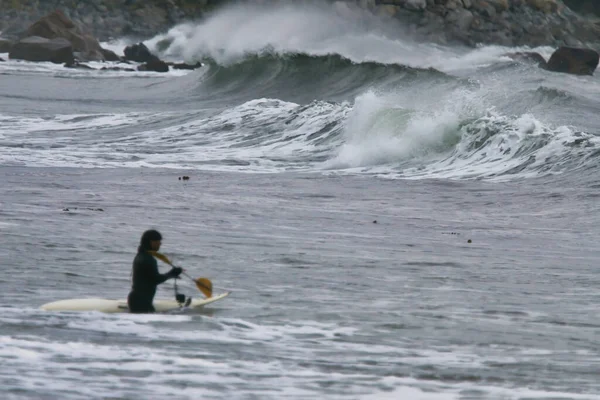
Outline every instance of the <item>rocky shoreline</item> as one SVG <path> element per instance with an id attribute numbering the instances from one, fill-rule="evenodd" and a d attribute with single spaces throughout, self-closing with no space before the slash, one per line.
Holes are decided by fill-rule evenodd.
<path id="1" fill-rule="evenodd" d="M 334 11 L 347 17 L 350 24 L 365 15 L 365 8 L 385 19 L 398 19 L 404 21 L 399 27 L 412 36 L 438 43 L 457 43 L 472 46 L 482 43 L 492 43 L 506 46 L 525 45 L 533 46 L 548 45 L 558 47 L 548 62 L 538 53 L 519 52 L 506 54 L 517 61 L 534 63 L 546 70 L 581 75 L 592 75 L 597 68 L 600 56 L 594 48 L 600 37 L 600 29 L 596 17 L 584 17 L 574 12 L 559 0 L 440 0 L 346 0 L 321 5 L 333 7 Z M 201 67 L 201 62 L 194 65 L 167 63 L 152 54 L 142 42 L 124 48 L 124 58 L 101 46 L 97 36 L 108 40 L 107 34 L 124 30 L 107 23 L 108 5 L 130 7 L 140 19 L 157 22 L 147 12 L 146 6 L 155 7 L 155 2 L 139 3 L 135 0 L 97 0 L 78 4 L 75 8 L 62 11 L 60 7 L 66 7 L 71 0 L 36 0 L 36 11 L 20 9 L 29 19 L 43 9 L 40 4 L 58 7 L 34 21 L 23 22 L 17 18 L 14 9 L 7 14 L 2 14 L 2 21 L 6 21 L 6 15 L 13 15 L 12 26 L 3 31 L 0 40 L 0 53 L 9 53 L 9 58 L 36 62 L 45 61 L 62 64 L 71 68 L 88 68 L 86 61 L 140 62 L 136 69 L 142 71 L 167 72 L 171 69 L 193 69 Z M 214 0 L 193 1 L 194 7 L 186 9 L 190 18 L 200 18 L 215 7 Z M 178 22 L 186 21 L 187 15 L 177 7 L 185 6 L 185 0 L 164 0 L 160 4 L 169 4 L 172 19 L 181 18 Z M 147 30 L 145 37 L 153 37 L 173 25 L 163 20 L 159 23 L 140 24 Z M 286 0 L 262 0 L 262 6 L 271 7 Z M 143 30 L 126 36 L 131 39 L 137 35 L 144 37 Z M 22 8 L 25 2 L 13 1 Z M 136 8 L 136 4 L 142 4 L 141 8 Z"/>
<path id="2" fill-rule="evenodd" d="M 0 53 L 8 52 L 10 59 L 38 62 L 49 62 L 61 64 L 69 68 L 95 69 L 84 63 L 87 61 L 141 63 L 137 67 L 137 71 L 167 72 L 173 69 L 194 69 L 202 67 L 201 61 L 191 65 L 184 63 L 169 63 L 162 60 L 150 51 L 143 42 L 127 46 L 123 49 L 124 56 L 120 56 L 110 50 L 103 48 L 98 40 L 91 34 L 88 28 L 73 21 L 60 10 L 55 10 L 32 24 L 20 35 L 20 39 L 13 40 L 0 38 Z M 581 47 L 561 46 L 552 55 L 547 62 L 539 53 L 529 52 L 506 53 L 506 55 L 517 61 L 537 64 L 539 67 L 550 71 L 580 75 L 592 75 L 596 69 L 600 60 L 600 54 L 595 50 Z M 136 71 L 128 67 L 105 66 L 100 69 L 114 69 L 126 71 Z"/>
<path id="3" fill-rule="evenodd" d="M 354 0 L 334 1 L 322 0 L 316 4 L 330 3 L 335 11 L 341 14 L 364 10 L 382 17 L 397 20 L 400 28 L 421 39 L 441 44 L 458 44 L 470 46 L 481 44 L 495 44 L 507 46 L 572 46 L 600 48 L 600 24 L 596 15 L 590 14 L 596 9 L 588 7 L 586 0 L 566 0 L 567 4 L 578 10 L 588 10 L 589 14 L 574 12 L 561 0 Z M 100 41 L 123 37 L 144 40 L 164 32 L 178 23 L 201 19 L 214 10 L 231 3 L 248 3 L 269 7 L 290 1 L 286 0 L 91 0 L 86 2 L 71 0 L 9 0 L 0 2 L 0 35 L 13 40 L 22 38 L 27 27 L 40 18 L 58 9 L 77 24 L 84 26 Z M 294 4 L 311 2 L 307 0 L 293 0 Z"/>

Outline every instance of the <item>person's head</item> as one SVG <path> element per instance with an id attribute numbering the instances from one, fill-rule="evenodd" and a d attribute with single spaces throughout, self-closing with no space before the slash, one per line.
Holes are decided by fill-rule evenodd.
<path id="1" fill-rule="evenodd" d="M 149 251 L 147 250 L 155 251 L 159 251 L 162 239 L 162 235 L 156 230 L 148 230 L 143 233 L 141 238 L 139 247 L 137 251 Z"/>

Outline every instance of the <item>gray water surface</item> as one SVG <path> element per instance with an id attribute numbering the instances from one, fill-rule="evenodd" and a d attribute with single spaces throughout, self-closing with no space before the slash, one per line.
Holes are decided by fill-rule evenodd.
<path id="1" fill-rule="evenodd" d="M 163 399 L 282 399 L 336 398 L 369 399 L 600 399 L 600 347 L 597 340 L 599 229 L 597 189 L 580 187 L 575 180 L 533 180 L 509 183 L 386 180 L 371 177 L 306 174 L 255 174 L 147 169 L 83 169 L 0 167 L 0 250 L 4 273 L 0 279 L 0 390 L 7 399 Z M 126 298 L 131 264 L 141 232 L 153 226 L 163 232 L 163 251 L 193 275 L 210 277 L 219 292 L 232 289 L 233 294 L 196 315 L 186 312 L 151 315 L 43 312 L 38 307 L 49 301 L 81 297 Z M 156 297 L 171 298 L 174 290 L 171 281 L 163 284 Z M 181 281 L 178 288 L 188 295 L 201 296 L 191 284 Z M 190 181 L 177 180 L 187 174 Z"/>

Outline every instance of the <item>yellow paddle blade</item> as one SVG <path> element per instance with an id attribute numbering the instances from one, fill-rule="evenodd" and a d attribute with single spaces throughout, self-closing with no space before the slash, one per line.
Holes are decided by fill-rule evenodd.
<path id="1" fill-rule="evenodd" d="M 172 264 L 168 257 L 166 255 L 159 253 L 155 251 L 148 251 L 149 255 L 150 254 L 156 258 L 166 263 L 167 264 L 172 266 Z"/>
<path id="2" fill-rule="evenodd" d="M 212 283 L 209 279 L 205 278 L 199 278 L 194 280 L 195 283 L 198 289 L 208 298 L 212 297 Z"/>

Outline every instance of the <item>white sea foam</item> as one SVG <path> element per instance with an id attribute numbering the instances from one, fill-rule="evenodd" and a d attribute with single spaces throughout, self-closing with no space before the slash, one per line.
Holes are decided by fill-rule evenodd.
<path id="1" fill-rule="evenodd" d="M 59 115 L 52 118 L 26 118 L 0 115 L 0 140 L 18 145 L 6 146 L 0 154 L 0 163 L 8 165 L 102 167 L 135 167 L 192 168 L 262 172 L 272 172 L 294 169 L 306 171 L 333 170 L 351 173 L 371 173 L 389 177 L 462 179 L 469 178 L 510 179 L 561 173 L 593 162 L 593 149 L 600 146 L 600 139 L 565 126 L 552 127 L 527 114 L 520 117 L 507 117 L 486 109 L 486 103 L 469 91 L 438 96 L 433 107 L 429 97 L 399 93 L 377 93 L 372 91 L 359 96 L 353 106 L 316 102 L 302 109 L 298 104 L 269 99 L 257 99 L 213 115 L 158 129 L 142 130 L 138 128 L 187 113 L 140 113 L 85 115 Z M 134 132 L 125 135 L 112 133 L 135 126 Z M 310 161 L 317 156 L 330 158 L 325 163 Z M 329 125 L 320 136 L 310 136 Z M 334 136 L 343 128 L 343 137 Z M 583 141 L 589 145 L 572 145 Z"/>
<path id="2" fill-rule="evenodd" d="M 7 57 L 3 57 L 6 61 L 0 63 L 0 75 L 9 74 L 15 76 L 26 76 L 35 75 L 50 76 L 66 78 L 76 78 L 86 77 L 98 79 L 109 78 L 119 78 L 123 77 L 134 78 L 179 77 L 186 75 L 194 71 L 187 70 L 171 69 L 165 73 L 137 71 L 137 63 L 130 64 L 114 62 L 109 63 L 97 62 L 87 62 L 83 63 L 93 69 L 71 68 L 67 68 L 62 65 L 49 62 L 32 62 L 20 60 L 12 60 Z M 103 67 L 110 68 L 115 67 L 125 69 L 133 69 L 136 71 L 128 71 L 102 70 Z"/>
<path id="3" fill-rule="evenodd" d="M 259 6 L 246 5 L 224 8 L 202 22 L 182 24 L 145 42 L 155 52 L 167 57 L 183 58 L 189 61 L 210 57 L 224 64 L 235 62 L 249 54 L 259 54 L 266 51 L 282 54 L 293 53 L 304 53 L 316 56 L 338 54 L 356 62 L 373 61 L 388 64 L 399 64 L 419 68 L 433 68 L 447 72 L 466 72 L 498 62 L 512 62 L 505 54 L 518 51 L 536 51 L 548 58 L 554 49 L 548 47 L 534 48 L 523 47 L 513 48 L 498 46 L 484 46 L 474 49 L 451 48 L 427 43 L 420 43 L 396 21 L 386 21 L 361 10 L 339 5 L 287 5 L 266 9 Z M 162 53 L 158 45 L 161 41 L 171 43 Z M 235 31 L 229 28 L 236 25 Z M 357 23 L 348 23 L 349 19 Z"/>
<path id="4" fill-rule="evenodd" d="M 213 163 L 214 169 L 240 169 L 257 171 L 275 171 L 288 168 L 290 164 L 273 160 L 284 160 L 298 156 L 309 155 L 320 149 L 306 138 L 324 125 L 342 119 L 349 107 L 318 103 L 299 114 L 293 114 L 301 106 L 297 104 L 267 99 L 258 99 L 224 111 L 211 117 L 157 129 L 137 131 L 128 135 L 112 135 L 112 130 L 118 128 L 133 127 L 143 124 L 150 125 L 157 121 L 179 115 L 175 113 L 146 114 L 138 113 L 100 115 L 60 115 L 53 118 L 19 118 L 0 115 L 0 140 L 17 141 L 21 145 L 6 148 L 0 155 L 0 163 L 48 166 L 112 167 L 118 166 L 135 167 L 139 166 L 172 168 L 193 167 L 200 163 Z M 242 166 L 219 164 L 220 160 L 250 160 L 249 165 Z M 271 129 L 256 137 L 256 129 L 271 125 Z M 222 131 L 222 126 L 231 126 L 230 131 Z M 285 123 L 291 116 L 295 117 L 291 124 Z M 209 164 L 202 168 L 212 168 Z"/>
<path id="5" fill-rule="evenodd" d="M 578 131 L 568 126 L 554 126 L 544 123 L 531 114 L 509 117 L 496 112 L 491 104 L 477 92 L 461 91 L 440 94 L 407 92 L 377 93 L 370 91 L 358 97 L 345 123 L 344 142 L 323 166 L 327 170 L 345 170 L 352 173 L 370 172 L 384 176 L 415 179 L 430 178 L 465 179 L 482 177 L 498 180 L 535 177 L 571 171 L 594 162 L 592 149 L 600 148 L 600 140 L 597 136 Z"/>
<path id="6" fill-rule="evenodd" d="M 426 382 L 411 378 L 385 377 L 380 382 L 385 389 L 369 395 L 359 397 L 363 400 L 388 399 L 393 399 L 406 398 L 424 400 L 457 400 L 463 398 L 464 392 L 472 392 L 471 396 L 475 396 L 480 399 L 503 399 L 516 400 L 525 398 L 529 399 L 594 400 L 600 399 L 600 395 L 590 394 L 581 394 L 565 392 L 553 391 L 534 390 L 525 388 L 507 388 L 485 385 L 475 386 L 466 383 L 452 384 L 443 384 L 432 382 Z"/>
<path id="7" fill-rule="evenodd" d="M 571 350 L 506 346 L 477 347 L 470 345 L 419 346 L 411 339 L 394 338 L 378 333 L 383 343 L 372 342 L 371 332 L 350 325 L 299 319 L 264 322 L 241 318 L 188 315 L 144 315 L 88 313 L 55 313 L 38 310 L 2 307 L 0 311 L 0 324 L 8 331 L 18 329 L 26 334 L 0 335 L 0 362 L 15 375 L 4 388 L 37 392 L 41 384 L 47 394 L 68 399 L 92 398 L 109 393 L 113 396 L 167 396 L 184 399 L 208 396 L 221 397 L 231 393 L 264 398 L 293 397 L 309 397 L 324 393 L 322 384 L 326 383 L 328 397 L 370 399 L 404 396 L 423 400 L 456 399 L 466 392 L 479 393 L 481 399 L 516 398 L 520 397 L 594 399 L 598 397 L 555 391 L 532 390 L 524 387 L 505 387 L 488 385 L 475 381 L 459 382 L 391 376 L 391 370 L 381 366 L 398 364 L 416 369 L 434 367 L 441 370 L 483 371 L 495 364 L 544 363 L 549 356 L 566 366 L 574 356 Z M 576 353 L 593 363 L 595 353 L 589 351 Z M 48 336 L 53 330 L 62 334 Z M 185 382 L 183 389 L 177 382 Z"/>
<path id="8" fill-rule="evenodd" d="M 194 118 L 193 111 L 118 113 L 32 117 L 0 116 L 0 164 L 12 165 L 76 167 L 191 168 L 253 172 L 309 171 L 314 172 L 367 173 L 392 178 L 503 179 L 526 178 L 572 171 L 593 163 L 599 138 L 568 125 L 548 122 L 543 109 L 512 115 L 504 114 L 496 109 L 511 103 L 519 84 L 506 81 L 512 77 L 492 74 L 472 79 L 470 84 L 443 84 L 415 83 L 408 79 L 406 85 L 366 90 L 350 103 L 328 103 L 317 100 L 306 106 L 283 100 L 258 98 Z M 267 10 L 254 6 L 236 6 L 225 8 L 201 22 L 183 24 L 147 42 L 154 51 L 163 39 L 173 42 L 162 55 L 192 59 L 208 55 L 223 63 L 235 62 L 248 55 L 265 51 L 281 53 L 300 52 L 316 55 L 338 54 L 358 62 L 367 60 L 408 65 L 421 68 L 434 67 L 447 72 L 467 73 L 492 63 L 511 61 L 504 55 L 507 51 L 529 50 L 488 46 L 467 50 L 416 43 L 409 35 L 393 35 L 391 26 L 338 3 L 334 8 L 288 5 Z M 104 72 L 66 69 L 56 64 L 10 61 L 0 64 L 0 73 L 69 77 L 157 77 L 157 73 Z M 202 92 L 205 75 L 173 70 L 168 85 L 170 95 L 192 87 L 194 94 Z M 564 77 L 564 85 L 571 87 L 595 87 L 599 84 L 591 78 Z M 126 39 L 106 44 L 116 50 L 129 44 Z M 547 57 L 553 49 L 541 48 L 537 50 Z M 354 18 L 361 23 L 347 24 L 348 18 Z"/>

